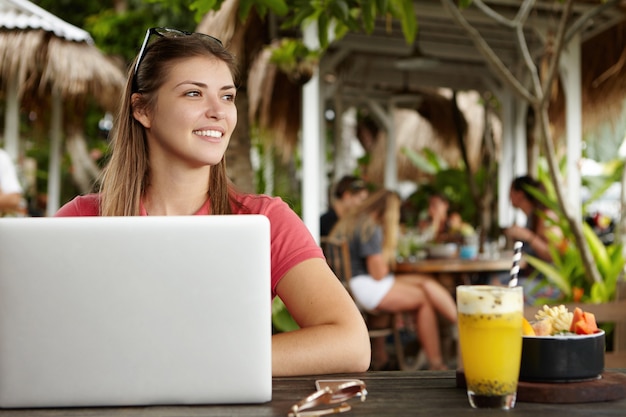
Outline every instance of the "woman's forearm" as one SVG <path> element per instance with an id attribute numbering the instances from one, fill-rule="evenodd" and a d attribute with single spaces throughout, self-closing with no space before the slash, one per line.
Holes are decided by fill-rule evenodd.
<path id="1" fill-rule="evenodd" d="M 284 376 L 322 374 L 345 372 L 364 372 L 369 368 L 371 355 L 368 335 L 363 330 L 364 323 L 355 323 L 355 325 L 337 324 L 320 325 L 301 329 L 295 331 L 277 334 L 272 337 L 272 372 L 274 376 Z M 319 343 L 322 339 L 326 343 Z"/>

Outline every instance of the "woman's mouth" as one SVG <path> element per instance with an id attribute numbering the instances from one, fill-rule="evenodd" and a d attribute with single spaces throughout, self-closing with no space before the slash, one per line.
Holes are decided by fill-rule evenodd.
<path id="1" fill-rule="evenodd" d="M 216 130 L 196 130 L 192 132 L 197 135 L 202 136 L 216 138 L 220 138 L 223 136 L 223 132 Z"/>

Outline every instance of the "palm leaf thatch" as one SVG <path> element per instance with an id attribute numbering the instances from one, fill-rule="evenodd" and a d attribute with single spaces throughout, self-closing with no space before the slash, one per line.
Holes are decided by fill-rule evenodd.
<path id="1" fill-rule="evenodd" d="M 256 57 L 251 67 L 248 79 L 249 103 L 249 116 L 250 122 L 258 127 L 262 137 L 277 148 L 285 161 L 291 157 L 298 141 L 298 134 L 300 127 L 302 91 L 301 85 L 293 83 L 287 74 L 278 69 L 276 65 L 271 62 L 271 48 L 266 48 Z"/>
<path id="2" fill-rule="evenodd" d="M 42 30 L 0 30 L 0 79 L 4 85 L 13 77 L 17 76 L 18 84 L 18 95 L 23 101 L 23 105 L 37 107 L 41 100 L 49 96 L 50 89 L 55 88 L 66 102 L 81 101 L 88 97 L 95 97 L 96 101 L 106 110 L 113 110 L 117 105 L 118 99 L 125 82 L 125 77 L 121 68 L 106 57 L 94 46 L 86 43 L 69 41 L 52 35 Z"/>
<path id="3" fill-rule="evenodd" d="M 91 96 L 95 97 L 102 107 L 108 110 L 116 109 L 126 78 L 124 72 L 97 49 L 84 43 L 68 42 L 58 38 L 51 38 L 48 44 L 48 55 L 56 57 L 60 59 L 48 59 L 44 68 L 41 80 L 42 84 L 49 84 L 60 91 L 64 97 L 82 97 Z"/>
<path id="4" fill-rule="evenodd" d="M 618 120 L 623 108 L 626 97 L 626 22 L 622 22 L 599 34 L 583 43 L 581 52 L 582 70 L 582 94 L 583 134 L 589 134 L 600 125 Z M 553 99 L 550 110 L 550 116 L 553 123 L 554 134 L 555 138 L 561 137 L 565 131 L 565 102 L 566 98 L 561 87 Z"/>
<path id="5" fill-rule="evenodd" d="M 211 12 L 204 16 L 195 31 L 212 35 L 221 39 L 224 44 L 237 58 L 242 79 L 240 81 L 244 83 L 246 82 L 247 73 L 251 63 L 262 48 L 267 40 L 265 25 L 256 13 L 252 11 L 245 21 L 241 21 L 238 14 L 239 10 L 239 0 L 225 0 L 218 11 Z"/>
<path id="6" fill-rule="evenodd" d="M 36 75 L 38 71 L 38 66 L 42 59 L 38 56 L 41 55 L 44 33 L 43 31 L 0 30 L 0 80 L 4 88 L 8 80 L 15 78 L 18 82 L 18 95 L 20 98 L 24 96 L 26 91 L 37 88 L 39 81 Z"/>
<path id="7" fill-rule="evenodd" d="M 407 148 L 417 152 L 427 148 L 435 153 L 449 166 L 456 167 L 464 162 L 458 141 L 457 132 L 453 122 L 453 107 L 451 91 L 444 89 L 431 92 L 423 92 L 423 99 L 417 109 L 399 109 L 394 112 L 395 137 L 397 156 L 398 179 L 419 182 L 428 179 L 428 175 L 415 166 L 403 150 Z M 502 130 L 500 121 L 493 115 L 485 116 L 485 110 L 478 92 L 472 91 L 458 93 L 456 101 L 462 116 L 462 124 L 461 129 L 464 133 L 464 145 L 467 151 L 469 167 L 472 172 L 476 172 L 484 159 L 483 136 L 486 120 L 489 124 L 496 145 L 495 155 L 499 153 L 498 149 L 501 143 Z M 368 179 L 373 182 L 383 184 L 385 158 L 372 158 L 367 170 Z M 368 151 L 373 155 L 385 155 L 387 136 L 385 132 L 379 132 L 376 142 Z"/>
<path id="8" fill-rule="evenodd" d="M 243 82 L 248 93 L 249 105 L 246 115 L 250 124 L 258 129 L 262 138 L 270 143 L 287 159 L 291 157 L 293 150 L 297 145 L 301 113 L 301 85 L 294 83 L 272 63 L 270 50 L 266 47 L 268 26 L 253 12 L 244 23 L 238 18 L 239 0 L 226 0 L 218 11 L 207 14 L 197 28 L 198 31 L 219 37 L 238 58 Z"/>

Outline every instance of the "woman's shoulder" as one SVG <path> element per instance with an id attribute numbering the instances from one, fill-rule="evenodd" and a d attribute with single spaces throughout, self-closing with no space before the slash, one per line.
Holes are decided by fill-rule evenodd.
<path id="1" fill-rule="evenodd" d="M 100 213 L 100 194 L 87 194 L 83 195 L 77 196 L 68 202 L 59 209 L 55 215 L 57 217 L 86 216 L 98 216 Z"/>
<path id="2" fill-rule="evenodd" d="M 235 209 L 234 207 L 235 214 L 264 214 L 266 215 L 274 211 L 291 210 L 288 204 L 280 197 L 275 197 L 262 194 L 247 194 L 239 193 L 234 195 L 234 198 L 237 203 Z"/>

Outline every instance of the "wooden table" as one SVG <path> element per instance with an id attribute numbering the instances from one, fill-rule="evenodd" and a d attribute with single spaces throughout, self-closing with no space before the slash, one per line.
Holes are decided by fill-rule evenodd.
<path id="1" fill-rule="evenodd" d="M 489 273 L 506 272 L 510 271 L 512 264 L 512 257 L 503 256 L 496 258 L 461 259 L 457 258 L 445 259 L 425 259 L 412 262 L 402 262 L 397 264 L 395 271 L 398 273 L 408 273 L 412 272 L 421 273 L 454 273 L 458 274 L 479 273 Z"/>
<path id="2" fill-rule="evenodd" d="M 452 290 L 459 284 L 466 284 L 487 283 L 491 275 L 510 272 L 512 264 L 512 254 L 505 253 L 496 258 L 487 258 L 465 259 L 456 258 L 442 259 L 424 259 L 411 262 L 401 262 L 396 264 L 395 273 L 399 274 L 406 273 L 417 273 L 430 274 L 439 280 L 447 287 Z"/>
<path id="3" fill-rule="evenodd" d="M 473 410 L 469 405 L 465 390 L 457 387 L 455 371 L 436 372 L 422 371 L 409 372 L 393 371 L 391 372 L 372 372 L 360 374 L 279 378 L 274 379 L 273 390 L 273 400 L 269 403 L 257 405 L 205 406 L 172 406 L 64 409 L 20 410 L 0 410 L 0 416 L 49 417 L 65 416 L 70 417 L 84 416 L 95 417 L 183 417 L 215 416 L 252 417 L 274 416 L 286 417 L 291 406 L 302 398 L 315 391 L 314 380 L 320 379 L 348 377 L 361 379 L 366 383 L 369 394 L 365 402 L 352 400 L 352 410 L 341 415 L 348 417 L 439 416 L 449 416 L 508 415 L 513 412 L 516 417 L 534 417 L 541 416 L 560 417 L 591 416 L 597 417 L 612 416 L 624 416 L 626 411 L 626 399 L 602 402 L 571 404 L 550 404 L 518 402 L 513 411 L 509 412 L 494 410 Z M 626 374 L 626 369 L 621 369 L 620 373 Z"/>

